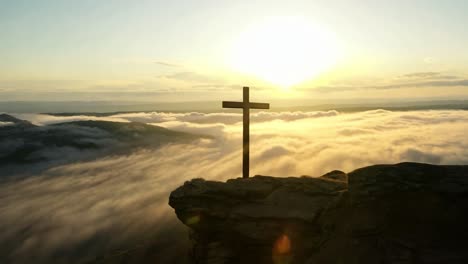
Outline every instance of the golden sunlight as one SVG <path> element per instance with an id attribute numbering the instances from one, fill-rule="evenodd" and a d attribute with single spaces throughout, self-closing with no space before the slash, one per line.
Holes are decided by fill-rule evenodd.
<path id="1" fill-rule="evenodd" d="M 338 59 L 338 52 L 337 41 L 331 33 L 302 18 L 296 17 L 278 17 L 266 20 L 252 27 L 240 35 L 237 41 L 234 43 L 230 59 L 232 67 L 241 72 L 252 75 L 263 80 L 282 87 L 286 89 L 301 82 L 315 77 L 335 64 Z"/>

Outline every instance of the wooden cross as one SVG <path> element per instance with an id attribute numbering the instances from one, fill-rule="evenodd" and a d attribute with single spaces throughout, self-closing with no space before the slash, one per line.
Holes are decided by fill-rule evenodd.
<path id="1" fill-rule="evenodd" d="M 249 133 L 250 113 L 250 109 L 269 109 L 269 103 L 257 103 L 249 101 L 249 87 L 243 87 L 243 102 L 223 101 L 221 106 L 224 108 L 243 108 L 243 178 L 249 178 L 249 141 L 250 136 Z"/>

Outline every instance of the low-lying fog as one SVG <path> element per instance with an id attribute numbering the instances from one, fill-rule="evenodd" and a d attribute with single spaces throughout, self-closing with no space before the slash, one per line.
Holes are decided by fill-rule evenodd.
<path id="1" fill-rule="evenodd" d="M 137 121 L 164 127 L 173 130 L 213 136 L 196 139 L 190 142 L 175 143 L 149 148 L 133 148 L 126 153 L 119 152 L 84 160 L 72 158 L 78 151 L 69 148 L 58 150 L 56 146 L 45 146 L 42 151 L 62 152 L 69 162 L 50 166 L 40 172 L 28 172 L 30 164 L 19 165 L 22 177 L 9 176 L 0 182 L 0 263 L 95 262 L 121 254 L 131 255 L 133 251 L 158 263 L 170 263 L 184 255 L 188 237 L 185 229 L 177 220 L 171 208 L 167 205 L 169 193 L 187 180 L 200 177 L 213 180 L 224 180 L 241 176 L 241 145 L 242 135 L 241 114 L 223 113 L 184 113 L 180 114 L 160 113 L 129 113 L 105 117 L 77 116 L 64 117 L 33 114 L 18 114 L 14 116 L 41 126 L 57 123 L 81 120 L 105 120 L 117 122 Z M 410 161 L 438 164 L 468 164 L 468 111 L 419 111 L 397 112 L 376 110 L 364 112 L 341 114 L 335 111 L 319 112 L 253 112 L 251 119 L 251 175 L 296 176 L 304 175 L 317 176 L 336 169 L 348 172 L 359 167 L 380 163 L 394 163 Z M 0 139 L 0 144 L 16 146 L 7 139 Z M 3 121 L 0 128 L 13 125 Z M 108 140 L 109 144 L 116 144 L 114 140 Z M 147 248 L 142 254 L 141 247 Z"/>

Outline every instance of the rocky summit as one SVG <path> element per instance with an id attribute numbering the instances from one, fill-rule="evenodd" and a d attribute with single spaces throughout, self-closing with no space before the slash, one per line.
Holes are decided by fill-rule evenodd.
<path id="1" fill-rule="evenodd" d="M 233 179 L 226 182 L 206 181 L 202 179 L 193 179 L 171 193 L 169 203 L 175 210 L 178 217 L 190 230 L 189 238 L 192 242 L 190 257 L 194 263 L 265 263 L 282 264 L 289 263 L 384 264 L 388 263 L 409 264 L 444 264 L 468 263 L 468 166 L 442 166 L 414 163 L 402 163 L 394 165 L 377 165 L 358 169 L 348 174 L 340 171 L 333 171 L 320 177 L 296 177 L 282 178 L 259 176 L 246 179 Z"/>

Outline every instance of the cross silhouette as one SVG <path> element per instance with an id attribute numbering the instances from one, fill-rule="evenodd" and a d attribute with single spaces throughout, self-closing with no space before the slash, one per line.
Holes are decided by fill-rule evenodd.
<path id="1" fill-rule="evenodd" d="M 269 103 L 257 103 L 249 101 L 249 87 L 243 87 L 243 102 L 223 101 L 222 104 L 223 108 L 243 108 L 243 178 L 249 178 L 249 146 L 250 136 L 249 132 L 250 126 L 250 109 L 269 109 Z"/>

